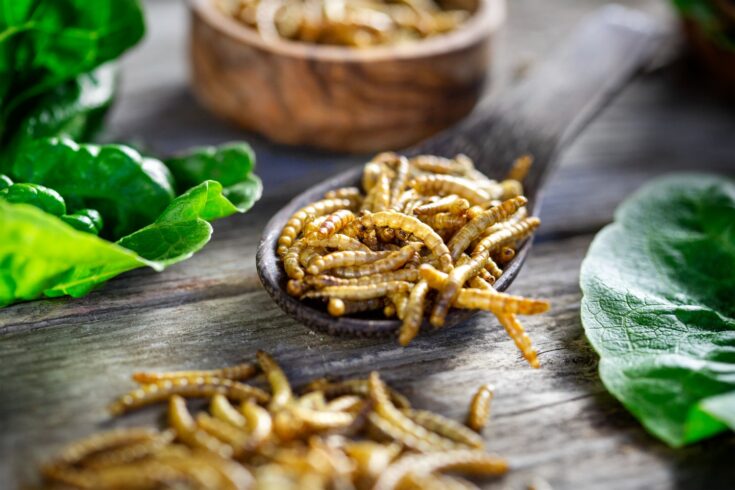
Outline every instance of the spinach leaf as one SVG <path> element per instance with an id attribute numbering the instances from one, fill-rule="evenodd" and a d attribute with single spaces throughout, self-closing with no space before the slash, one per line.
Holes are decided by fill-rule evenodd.
<path id="1" fill-rule="evenodd" d="M 679 446 L 699 440 L 735 426 L 735 182 L 722 177 L 696 174 L 683 174 L 661 179 L 641 189 L 617 210 L 614 223 L 600 232 L 593 242 L 582 266 L 581 285 L 584 296 L 581 309 L 582 321 L 588 338 L 600 356 L 600 375 L 607 389 L 633 413 L 649 431 L 672 446 Z"/>
<path id="2" fill-rule="evenodd" d="M 112 238 L 119 238 L 155 221 L 174 197 L 169 171 L 159 160 L 144 157 L 131 148 L 120 145 L 79 145 L 68 139 L 51 138 L 28 145 L 13 165 L 12 177 L 19 181 L 41 184 L 53 188 L 63 196 L 71 209 L 90 208 L 98 210 L 106 223 L 105 234 Z"/>
<path id="3" fill-rule="evenodd" d="M 78 230 L 97 235 L 99 235 L 103 225 L 103 220 L 99 212 L 93 209 L 82 209 L 68 215 L 61 216 L 61 220 Z"/>
<path id="4" fill-rule="evenodd" d="M 0 190 L 0 198 L 12 203 L 20 203 L 32 205 L 48 213 L 56 216 L 60 216 L 66 214 L 66 205 L 64 199 L 54 190 L 41 185 L 24 183 L 16 183 L 4 189 Z"/>
<path id="5" fill-rule="evenodd" d="M 732 25 L 735 21 L 735 19 L 726 20 L 727 13 L 724 8 L 719 6 L 717 0 L 673 0 L 675 7 L 681 12 L 683 16 L 698 24 L 705 33 L 717 44 L 724 49 L 735 51 L 735 29 Z"/>
<path id="6" fill-rule="evenodd" d="M 13 0 L 0 3 L 0 110 L 0 137 L 4 133 L 12 113 L 23 109 L 24 103 L 52 88 L 119 56 L 142 38 L 145 28 L 142 11 L 137 0 L 97 0 L 93 2 L 86 0 Z"/>

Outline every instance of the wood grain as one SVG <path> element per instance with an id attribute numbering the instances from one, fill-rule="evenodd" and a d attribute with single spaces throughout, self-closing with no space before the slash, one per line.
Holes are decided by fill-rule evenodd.
<path id="1" fill-rule="evenodd" d="M 594 233 L 611 220 L 615 206 L 628 194 L 653 177 L 675 170 L 696 170 L 735 174 L 735 117 L 702 83 L 702 73 L 688 73 L 682 63 L 648 74 L 626 90 L 575 143 L 548 184 L 541 216 L 543 223 L 529 260 L 510 291 L 553 300 L 551 313 L 527 319 L 528 331 L 540 351 L 541 370 L 529 369 L 508 338 L 488 315 L 481 315 L 464 326 L 416 339 L 407 350 L 382 340 L 338 339 L 313 333 L 284 315 L 259 286 L 253 256 L 266 220 L 295 194 L 321 179 L 358 163 L 361 159 L 290 150 L 235 131 L 197 105 L 187 88 L 184 45 L 186 11 L 179 0 L 161 0 L 147 3 L 149 34 L 143 47 L 125 60 L 123 93 L 105 136 L 111 140 L 135 140 L 162 152 L 245 137 L 254 143 L 267 194 L 250 213 L 215 224 L 214 240 L 197 256 L 160 274 L 140 269 L 117 279 L 85 298 L 36 301 L 0 310 L 0 488 L 14 488 L 35 476 L 36 464 L 68 441 L 112 425 L 102 408 L 131 385 L 127 377 L 139 367 L 157 370 L 220 366 L 250 357 L 259 347 L 270 350 L 286 363 L 290 376 L 299 381 L 327 373 L 362 375 L 376 368 L 420 406 L 462 419 L 474 387 L 489 380 L 500 386 L 486 434 L 489 450 L 510 456 L 515 468 L 505 479 L 485 485 L 493 489 L 524 489 L 536 476 L 545 479 L 556 489 L 734 489 L 735 437 L 730 433 L 683 450 L 671 450 L 647 434 L 619 403 L 607 395 L 597 376 L 597 358 L 585 339 L 579 320 L 578 268 Z M 499 86 L 512 83 L 512 68 L 521 61 L 541 58 L 579 20 L 603 0 L 513 0 L 499 61 Z M 159 422 L 163 410 L 154 407 L 114 422 L 114 426 Z M 666 15 L 659 0 L 626 1 Z"/>

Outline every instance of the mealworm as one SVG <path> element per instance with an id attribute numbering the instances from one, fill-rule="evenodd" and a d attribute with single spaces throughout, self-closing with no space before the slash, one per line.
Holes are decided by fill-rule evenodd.
<path id="1" fill-rule="evenodd" d="M 468 221 L 467 216 L 447 213 L 441 213 L 425 216 L 421 216 L 421 220 L 430 226 L 436 231 L 441 234 L 444 233 L 453 234 L 467 224 Z"/>
<path id="2" fill-rule="evenodd" d="M 294 401 L 297 405 L 313 409 L 324 409 L 326 405 L 326 399 L 323 393 L 319 391 L 315 391 L 304 394 Z"/>
<path id="3" fill-rule="evenodd" d="M 306 435 L 309 428 L 303 420 L 294 415 L 290 407 L 275 411 L 273 415 L 273 432 L 280 441 L 291 441 Z"/>
<path id="4" fill-rule="evenodd" d="M 501 248 L 499 252 L 497 253 L 496 260 L 502 264 L 506 264 L 512 260 L 515 257 L 516 251 L 511 247 L 506 246 Z"/>
<path id="5" fill-rule="evenodd" d="M 350 379 L 339 381 L 330 381 L 322 379 L 318 379 L 306 386 L 308 391 L 318 390 L 323 391 L 327 397 L 335 397 L 345 395 L 357 395 L 365 397 L 369 396 L 369 379 Z M 404 395 L 384 384 L 384 386 L 387 391 L 392 402 L 399 408 L 410 408 L 410 404 Z"/>
<path id="6" fill-rule="evenodd" d="M 396 162 L 395 169 L 395 175 L 390 186 L 388 207 L 393 206 L 399 199 L 406 186 L 410 168 L 408 160 L 403 156 L 399 156 Z"/>
<path id="7" fill-rule="evenodd" d="M 495 313 L 497 318 L 508 334 L 512 339 L 527 361 L 533 368 L 539 368 L 540 366 L 536 351 L 533 347 L 530 339 L 515 315 L 511 313 Z"/>
<path id="8" fill-rule="evenodd" d="M 128 463 L 145 458 L 156 453 L 173 441 L 175 437 L 175 432 L 169 429 L 157 434 L 150 439 L 137 442 L 105 450 L 97 453 L 85 458 L 82 463 L 85 468 L 94 469 L 98 469 Z"/>
<path id="9" fill-rule="evenodd" d="M 438 292 L 430 318 L 430 323 L 436 328 L 440 327 L 444 324 L 447 313 L 450 307 L 457 297 L 462 286 L 483 267 L 490 253 L 485 251 L 456 267 L 449 273 Z"/>
<path id="10" fill-rule="evenodd" d="M 220 393 L 233 400 L 242 400 L 253 398 L 259 402 L 267 402 L 270 398 L 268 394 L 258 388 L 232 380 L 207 376 L 192 379 L 184 378 L 178 378 L 170 380 L 163 380 L 141 386 L 118 399 L 107 408 L 111 414 L 118 415 L 140 407 L 165 400 L 174 395 L 178 395 L 186 397 L 209 397 L 215 394 Z"/>
<path id="11" fill-rule="evenodd" d="M 246 427 L 252 441 L 251 446 L 255 448 L 270 438 L 272 430 L 272 418 L 269 412 L 264 408 L 260 406 L 251 399 L 241 403 L 240 410 L 246 421 Z"/>
<path id="12" fill-rule="evenodd" d="M 358 478 L 366 478 L 370 483 L 380 475 L 400 453 L 402 449 L 400 445 L 395 443 L 387 444 L 378 443 L 373 441 L 366 440 L 364 441 L 351 441 L 344 445 L 344 451 L 351 459 L 355 465 L 355 470 Z"/>
<path id="13" fill-rule="evenodd" d="M 325 405 L 325 410 L 332 411 L 339 411 L 350 412 L 362 406 L 365 401 L 363 397 L 352 395 L 343 395 L 332 400 Z"/>
<path id="14" fill-rule="evenodd" d="M 304 242 L 301 240 L 297 240 L 282 257 L 284 269 L 289 278 L 300 280 L 305 276 L 305 271 L 300 267 L 299 258 L 304 247 Z"/>
<path id="15" fill-rule="evenodd" d="M 417 207 L 413 210 L 414 214 L 421 215 L 433 215 L 445 212 L 455 215 L 463 213 L 469 209 L 470 205 L 469 201 L 456 195 L 448 195 L 432 203 L 428 203 Z"/>
<path id="16" fill-rule="evenodd" d="M 478 432 L 482 431 L 486 425 L 490 414 L 491 404 L 494 394 L 495 387 L 491 384 L 486 384 L 479 387 L 472 399 L 470 404 L 467 421 L 467 426 Z"/>
<path id="17" fill-rule="evenodd" d="M 439 174 L 445 174 L 466 175 L 468 168 L 467 161 L 471 167 L 472 164 L 468 157 L 464 160 L 450 159 L 442 157 L 430 155 L 418 155 L 409 160 L 410 164 L 417 169 L 422 171 Z"/>
<path id="18" fill-rule="evenodd" d="M 299 297 L 306 293 L 309 289 L 308 285 L 302 280 L 291 279 L 287 283 L 286 289 L 288 294 L 295 297 Z"/>
<path id="19" fill-rule="evenodd" d="M 291 387 L 287 377 L 277 362 L 265 351 L 260 350 L 256 353 L 256 357 L 262 371 L 271 387 L 272 394 L 270 399 L 269 410 L 277 410 L 289 404 L 292 400 L 293 396 Z"/>
<path id="20" fill-rule="evenodd" d="M 400 485 L 400 490 L 480 490 L 478 486 L 473 483 L 461 478 L 454 476 L 450 476 L 438 473 L 433 473 L 418 475 L 409 471 L 401 480 Z"/>
<path id="21" fill-rule="evenodd" d="M 355 220 L 355 216 L 352 211 L 343 209 L 335 212 L 326 216 L 324 220 L 320 223 L 317 231 L 316 232 L 317 238 L 321 239 L 325 239 L 330 237 L 342 229 L 350 223 Z"/>
<path id="22" fill-rule="evenodd" d="M 159 434 L 157 430 L 149 428 L 122 428 L 108 431 L 93 435 L 71 444 L 62 449 L 57 457 L 47 465 L 47 469 L 63 465 L 72 465 L 77 463 L 91 455 L 97 453 L 117 447 L 154 440 Z"/>
<path id="23" fill-rule="evenodd" d="M 355 202 L 363 198 L 362 197 L 360 189 L 356 187 L 343 187 L 329 191 L 324 195 L 324 199 L 348 199 Z"/>
<path id="24" fill-rule="evenodd" d="M 309 237 L 316 237 L 316 234 L 321 226 L 331 214 L 327 215 L 318 217 L 310 217 L 306 219 L 302 235 L 303 233 L 304 238 Z"/>
<path id="25" fill-rule="evenodd" d="M 485 261 L 484 267 L 487 272 L 495 279 L 500 278 L 503 273 L 502 269 L 498 266 L 492 258 L 487 257 Z"/>
<path id="26" fill-rule="evenodd" d="M 513 180 L 521 182 L 526 178 L 530 169 L 533 164 L 534 158 L 530 155 L 523 155 L 516 159 L 513 164 L 506 177 L 507 180 Z"/>
<path id="27" fill-rule="evenodd" d="M 447 175 L 423 175 L 415 178 L 409 185 L 422 194 L 429 195 L 440 195 L 444 196 L 454 194 L 467 200 L 471 205 L 484 205 L 491 200 L 491 196 L 472 181 L 466 178 Z"/>
<path id="28" fill-rule="evenodd" d="M 248 434 L 243 430 L 226 422 L 213 417 L 201 411 L 196 418 L 196 424 L 198 428 L 231 447 L 235 457 L 249 449 L 249 444 L 250 440 Z"/>
<path id="29" fill-rule="evenodd" d="M 402 457 L 389 466 L 380 476 L 372 490 L 391 490 L 396 489 L 407 474 L 412 473 L 419 475 L 426 475 L 440 471 L 456 471 L 485 476 L 495 476 L 505 474 L 508 469 L 507 461 L 496 456 L 483 453 L 475 450 L 460 449 L 441 452 L 437 452 L 426 454 L 410 454 Z"/>
<path id="30" fill-rule="evenodd" d="M 484 449 L 485 445 L 484 440 L 479 435 L 458 422 L 430 411 L 410 409 L 404 409 L 400 411 L 416 423 L 422 426 L 428 430 L 462 445 L 477 449 Z"/>
<path id="31" fill-rule="evenodd" d="M 172 487 L 176 485 L 195 485 L 200 484 L 189 475 L 180 470 L 161 463 L 155 460 L 131 463 L 92 470 L 85 470 L 81 471 L 68 468 L 56 468 L 53 473 L 44 476 L 49 480 L 59 482 L 68 487 L 88 490 L 135 488 L 159 488 Z"/>
<path id="32" fill-rule="evenodd" d="M 367 264 L 386 257 L 391 253 L 386 251 L 374 251 L 343 251 L 333 252 L 323 256 L 317 256 L 312 259 L 307 268 L 308 272 L 314 276 L 326 270 L 344 267 Z"/>
<path id="33" fill-rule="evenodd" d="M 395 211 L 401 212 L 405 212 L 405 207 L 408 202 L 415 200 L 419 198 L 419 194 L 417 194 L 415 190 L 409 189 L 401 193 L 401 195 L 392 204 L 391 209 Z"/>
<path id="34" fill-rule="evenodd" d="M 309 247 L 332 248 L 342 251 L 371 251 L 368 247 L 355 238 L 339 233 L 337 233 L 325 239 L 304 239 Z M 310 259 L 301 260 L 299 261 L 306 266 L 313 257 L 308 258 Z M 314 248 L 307 248 L 303 250 L 315 250 Z"/>
<path id="35" fill-rule="evenodd" d="M 399 319 L 403 320 L 405 318 L 406 310 L 409 298 L 409 294 L 401 293 L 390 294 L 389 297 L 390 301 L 395 305 L 396 313 Z M 418 280 L 418 269 L 411 270 L 416 273 L 417 278 Z"/>
<path id="36" fill-rule="evenodd" d="M 403 247 L 399 250 L 391 253 L 383 258 L 362 265 L 334 268 L 333 273 L 336 275 L 347 278 L 356 278 L 368 276 L 373 276 L 399 269 L 415 256 L 418 251 L 424 246 L 419 242 L 411 242 Z"/>
<path id="37" fill-rule="evenodd" d="M 362 182 L 362 186 L 365 192 L 369 193 L 374 187 L 376 185 L 381 174 L 383 174 L 383 167 L 380 163 L 374 162 L 370 162 L 365 165 L 363 171 Z"/>
<path id="38" fill-rule="evenodd" d="M 371 189 L 363 203 L 360 211 L 369 211 L 373 212 L 386 210 L 390 205 L 390 186 L 391 180 L 390 175 L 386 172 L 382 172 L 378 178 L 377 182 L 373 188 Z"/>
<path id="39" fill-rule="evenodd" d="M 254 482 L 252 475 L 244 466 L 214 453 L 197 449 L 193 449 L 187 452 L 181 451 L 186 448 L 177 448 L 171 447 L 157 456 L 155 461 L 181 471 L 195 480 L 194 488 L 215 488 L 223 490 L 244 490 L 252 487 Z M 127 487 L 113 487 L 117 488 L 129 488 Z"/>
<path id="40" fill-rule="evenodd" d="M 254 376 L 257 371 L 256 365 L 250 363 L 244 363 L 219 369 L 204 370 L 177 371 L 160 373 L 150 372 L 136 372 L 132 375 L 132 379 L 137 382 L 143 384 L 153 383 L 162 380 L 168 380 L 180 378 L 189 378 L 212 377 L 224 379 L 239 380 L 245 380 Z"/>
<path id="41" fill-rule="evenodd" d="M 388 300 L 383 309 L 383 315 L 387 318 L 391 318 L 395 316 L 396 316 L 396 308 L 394 304 Z"/>
<path id="42" fill-rule="evenodd" d="M 405 346 L 417 335 L 422 322 L 424 313 L 426 296 L 429 290 L 429 285 L 426 280 L 420 280 L 411 290 L 408 301 L 405 307 L 405 311 L 403 321 L 399 333 L 399 341 L 400 345 Z"/>
<path id="43" fill-rule="evenodd" d="M 246 426 L 246 421 L 244 417 L 229 401 L 223 394 L 217 394 L 212 397 L 210 404 L 210 411 L 215 417 L 236 427 L 243 428 Z"/>
<path id="44" fill-rule="evenodd" d="M 514 180 L 504 180 L 499 183 L 501 190 L 501 199 L 506 200 L 523 194 L 523 188 L 522 184 L 518 181 Z"/>
<path id="45" fill-rule="evenodd" d="M 512 215 L 521 207 L 527 203 L 527 199 L 523 196 L 519 196 L 508 200 L 481 213 L 475 217 L 455 234 L 448 244 L 451 256 L 453 260 L 457 260 L 473 240 L 480 236 L 481 233 L 490 226 L 498 222 L 506 220 Z"/>
<path id="46" fill-rule="evenodd" d="M 487 250 L 492 251 L 501 246 L 514 241 L 520 240 L 531 234 L 540 224 L 540 220 L 534 216 L 530 218 L 526 218 L 516 223 L 509 224 L 505 227 L 484 237 L 474 248 L 473 253 L 474 254 L 482 250 Z"/>
<path id="47" fill-rule="evenodd" d="M 228 458 L 233 455 L 233 449 L 230 445 L 223 442 L 200 429 L 198 427 L 188 410 L 184 398 L 174 394 L 169 400 L 169 424 L 175 431 L 178 438 L 188 445 L 201 448 L 210 451 L 223 457 Z"/>
<path id="48" fill-rule="evenodd" d="M 350 300 L 366 300 L 376 298 L 381 298 L 391 293 L 396 293 L 407 292 L 412 284 L 404 281 L 393 281 L 372 285 L 329 286 L 317 291 L 309 291 L 301 297 L 306 298 L 332 297 Z"/>
<path id="49" fill-rule="evenodd" d="M 331 286 L 362 285 L 363 284 L 376 284 L 394 281 L 399 281 L 416 282 L 419 278 L 419 274 L 418 269 L 404 269 L 386 272 L 378 274 L 352 278 L 338 277 L 327 275 L 306 276 L 304 280 L 308 285 L 320 288 Z"/>
<path id="50" fill-rule="evenodd" d="M 351 301 L 338 298 L 330 298 L 328 304 L 328 311 L 331 315 L 336 317 L 378 309 L 383 305 L 382 299 L 377 298 L 359 301 Z"/>
<path id="51" fill-rule="evenodd" d="M 506 294 L 493 290 L 482 290 L 469 288 L 465 288 L 460 291 L 454 304 L 455 307 L 469 309 L 481 309 L 490 311 L 496 314 L 511 314 L 534 315 L 548 311 L 549 307 L 549 303 L 544 300 L 539 300 Z"/>
<path id="52" fill-rule="evenodd" d="M 445 450 L 455 448 L 456 444 L 452 441 L 428 430 L 416 423 L 401 412 L 390 400 L 387 391 L 377 372 L 371 372 L 369 379 L 369 392 L 373 407 L 374 413 L 400 432 L 411 437 L 401 441 L 420 451 L 435 450 Z"/>
<path id="53" fill-rule="evenodd" d="M 493 289 L 492 285 L 489 282 L 482 278 L 478 276 L 475 277 L 470 279 L 470 285 L 472 288 L 481 289 Z"/>
<path id="54" fill-rule="evenodd" d="M 348 199 L 323 199 L 302 208 L 292 215 L 284 227 L 278 240 L 278 247 L 277 251 L 279 256 L 285 255 L 303 229 L 307 217 L 316 217 L 331 213 L 340 209 L 353 209 L 355 201 Z"/>
<path id="55" fill-rule="evenodd" d="M 347 412 L 316 410 L 298 406 L 290 407 L 291 412 L 308 426 L 313 429 L 318 430 L 324 430 L 336 428 L 343 428 L 348 426 L 353 423 L 355 419 L 355 415 Z"/>
<path id="56" fill-rule="evenodd" d="M 424 243 L 434 256 L 438 258 L 442 270 L 446 272 L 452 269 L 452 260 L 447 247 L 439 235 L 427 225 L 414 217 L 391 211 L 392 212 L 380 212 L 362 216 L 361 221 L 362 225 L 367 228 L 384 227 L 389 227 L 398 230 L 402 230 L 415 236 Z"/>

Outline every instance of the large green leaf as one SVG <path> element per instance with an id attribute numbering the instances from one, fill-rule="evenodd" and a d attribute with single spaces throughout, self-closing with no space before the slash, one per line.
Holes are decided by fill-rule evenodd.
<path id="1" fill-rule="evenodd" d="M 39 184 L 52 188 L 61 194 L 72 211 L 81 208 L 92 208 L 100 211 L 105 223 L 103 233 L 106 237 L 119 238 L 155 221 L 174 197 L 170 174 L 167 168 L 159 160 L 144 157 L 131 148 L 121 145 L 79 145 L 68 139 L 50 138 L 27 145 L 23 153 L 15 161 L 11 175 L 17 181 Z"/>
<path id="2" fill-rule="evenodd" d="M 587 337 L 600 355 L 600 375 L 606 387 L 655 435 L 673 446 L 680 446 L 735 427 L 735 182 L 723 177 L 695 174 L 684 174 L 661 179 L 641 189 L 617 210 L 614 223 L 600 232 L 592 244 L 582 267 L 581 280 L 583 295 L 581 314 Z"/>
<path id="3" fill-rule="evenodd" d="M 683 16 L 698 24 L 703 31 L 716 43 L 722 48 L 735 52 L 735 19 L 728 19 L 725 10 L 717 5 L 717 0 L 672 0 L 674 4 Z"/>

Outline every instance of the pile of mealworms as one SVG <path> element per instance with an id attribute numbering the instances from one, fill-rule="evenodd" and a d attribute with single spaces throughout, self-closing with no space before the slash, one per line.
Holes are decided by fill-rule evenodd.
<path id="1" fill-rule="evenodd" d="M 301 209 L 290 218 L 279 237 L 277 250 L 288 278 L 287 293 L 303 299 L 316 298 L 326 301 L 329 314 L 339 316 L 381 309 L 386 317 L 397 316 L 402 322 L 398 341 L 405 346 L 416 336 L 426 314 L 434 328 L 443 327 L 449 307 L 488 310 L 496 316 L 531 365 L 538 368 L 537 355 L 516 316 L 542 313 L 550 308 L 548 302 L 509 295 L 496 291 L 492 285 L 502 275 L 504 266 L 514 257 L 516 249 L 541 223 L 537 217 L 528 217 L 522 182 L 532 162 L 528 155 L 516 161 L 504 181 L 491 180 L 475 169 L 472 161 L 462 154 L 450 159 L 427 155 L 408 158 L 392 153 L 381 153 L 364 167 L 361 190 L 353 187 L 330 191 L 320 200 Z"/>
<path id="2" fill-rule="evenodd" d="M 378 45 L 394 45 L 410 42 L 451 31 L 459 27 L 470 15 L 469 11 L 462 9 L 444 9 L 442 3 L 432 0 L 215 0 L 220 10 L 259 32 L 264 39 L 288 39 L 311 43 L 341 45 L 360 48 Z"/>
<path id="3" fill-rule="evenodd" d="M 123 428 L 99 433 L 69 445 L 41 469 L 47 488 L 90 489 L 119 489 L 158 488 L 231 490 L 248 489 L 322 489 L 477 488 L 472 482 L 443 472 L 462 473 L 474 476 L 495 476 L 507 472 L 506 460 L 486 453 L 480 432 L 487 422 L 493 393 L 491 385 L 481 386 L 471 401 L 466 426 L 433 412 L 412 408 L 405 396 L 387 386 L 375 371 L 368 378 L 331 381 L 323 378 L 312 381 L 297 396 L 281 367 L 266 352 L 257 352 L 257 365 L 248 363 L 218 370 L 159 373 L 139 372 L 132 376 L 141 386 L 113 403 L 109 409 L 115 416 L 157 402 L 168 402 L 168 428 L 162 431 L 154 428 Z M 184 398 L 206 398 L 210 409 L 192 415 Z M 245 381 L 261 372 L 271 390 L 267 391 Z"/>

